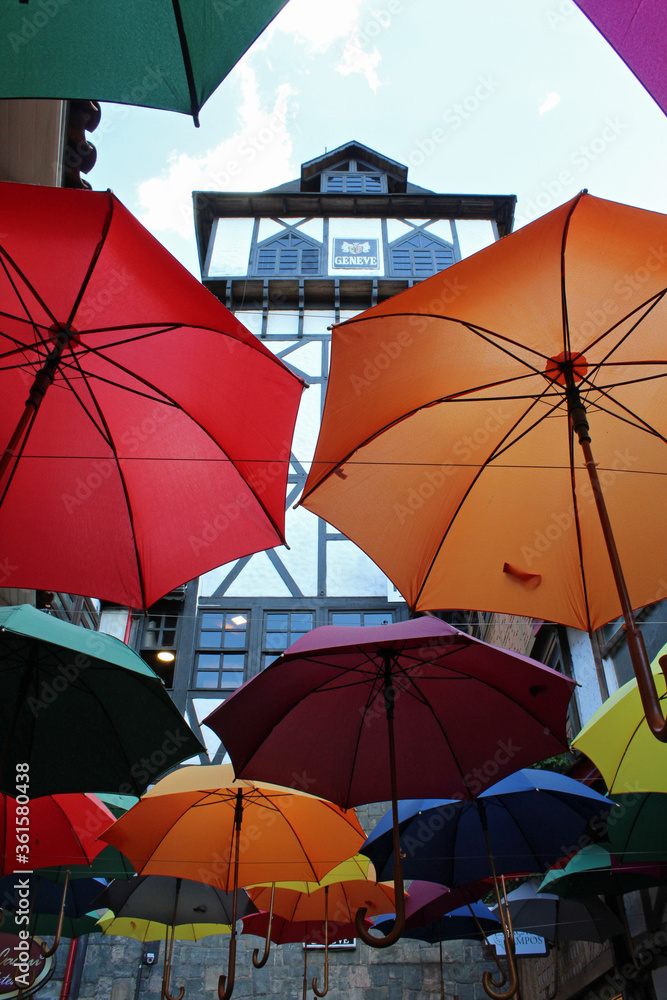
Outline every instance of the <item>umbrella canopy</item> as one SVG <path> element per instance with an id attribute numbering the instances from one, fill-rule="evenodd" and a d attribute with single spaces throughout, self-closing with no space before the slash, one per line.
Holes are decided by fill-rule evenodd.
<path id="1" fill-rule="evenodd" d="M 540 894 L 545 892 L 568 898 L 601 895 L 618 895 L 664 884 L 667 879 L 667 866 L 634 862 L 622 864 L 603 844 L 590 844 L 580 850 L 564 866 L 551 869 L 547 873 L 537 889 Z"/>
<path id="2" fill-rule="evenodd" d="M 40 869 L 40 875 L 61 882 L 65 879 L 96 877 L 110 881 L 119 878 L 132 878 L 136 873 L 128 859 L 113 846 L 102 844 L 102 849 L 95 857 L 90 864 L 46 866 Z M 116 819 L 138 801 L 138 797 L 127 795 L 116 795 L 108 793 L 101 793 L 98 797 Z M 96 846 L 101 846 L 99 841 Z"/>
<path id="3" fill-rule="evenodd" d="M 81 865 L 88 868 L 88 878 L 92 875 L 90 864 L 100 853 L 104 846 L 96 837 L 115 819 L 114 815 L 98 797 L 83 792 L 31 798 L 27 795 L 28 804 L 19 804 L 15 798 L 4 794 L 0 795 L 0 834 L 2 838 L 2 875 L 13 873 L 23 865 L 31 869 L 52 865 L 64 866 Z M 26 803 L 26 796 L 20 801 Z"/>
<path id="4" fill-rule="evenodd" d="M 667 259 L 661 249 L 667 240 L 667 216 L 582 194 L 487 248 L 333 329 L 331 370 L 319 440 L 301 502 L 360 546 L 395 584 L 413 610 L 471 608 L 553 621 L 590 632 L 624 614 L 635 671 L 644 675 L 650 692 L 650 671 L 631 610 L 654 602 L 662 590 L 666 571 L 667 525 L 659 516 L 667 457 L 667 413 L 664 402 Z M 667 725 L 653 704 L 655 730 L 667 739 Z"/>
<path id="5" fill-rule="evenodd" d="M 657 746 L 644 715 L 641 695 L 637 682 L 632 679 L 613 693 L 591 717 L 572 742 L 572 746 L 590 758 L 602 774 L 609 791 L 614 797 L 628 793 L 649 792 L 667 793 L 667 746 Z M 667 707 L 667 692 L 661 660 L 667 664 L 667 645 L 664 645 L 652 663 L 651 668 L 660 704 Z"/>
<path id="6" fill-rule="evenodd" d="M 415 879 L 411 881 L 405 909 L 405 924 L 407 929 L 425 926 L 432 923 L 442 916 L 478 901 L 493 890 L 492 880 L 482 880 L 452 889 L 437 883 Z"/>
<path id="7" fill-rule="evenodd" d="M 26 875 L 10 875 L 0 879 L 0 894 L 1 908 L 13 912 L 27 912 L 24 903 L 26 891 L 29 895 L 31 914 L 40 914 L 59 915 L 63 902 L 63 887 L 40 877 L 39 873 L 30 873 Z M 72 881 L 66 887 L 64 897 L 64 911 L 64 917 L 81 918 L 97 907 L 95 900 L 105 886 L 104 881 L 91 878 Z"/>
<path id="8" fill-rule="evenodd" d="M 86 792 L 92 789 L 140 794 L 161 772 L 204 749 L 184 721 L 159 678 L 136 653 L 117 638 L 68 623 L 28 605 L 0 607 L 0 679 L 3 695 L 0 706 L 0 787 L 8 794 L 24 793 L 32 798 L 59 792 Z M 19 782 L 22 774 L 30 777 L 23 787 Z"/>
<path id="9" fill-rule="evenodd" d="M 0 73 L 0 98 L 84 98 L 170 110 L 192 115 L 197 125 L 199 109 L 282 7 L 287 0 L 244 0 L 242 8 L 212 0 L 151 0 L 138 6 L 128 3 L 84 3 L 79 0 L 27 13 L 23 7 L 4 5 L 0 15 L 0 29 L 9 42 Z M 72 58 L 73 39 L 86 39 L 78 48 L 76 58 Z"/>
<path id="10" fill-rule="evenodd" d="M 207 923 L 230 926 L 233 906 L 232 894 L 202 883 L 169 876 L 149 875 L 111 883 L 107 888 L 103 889 L 95 901 L 97 908 L 109 908 L 117 918 L 136 918 L 169 926 Z M 241 916 L 258 911 L 244 891 L 240 889 L 237 900 L 237 915 Z"/>
<path id="11" fill-rule="evenodd" d="M 325 906 L 328 906 L 328 920 L 336 925 L 353 922 L 357 911 L 361 907 L 365 907 L 369 916 L 376 916 L 387 911 L 388 906 L 394 906 L 395 896 L 393 885 L 357 879 L 337 882 L 322 886 L 313 886 L 307 893 L 284 888 L 276 888 L 273 897 L 273 912 L 291 921 L 319 921 L 325 918 Z M 249 887 L 247 891 L 250 898 L 259 910 L 269 911 L 272 892 L 271 887 Z"/>
<path id="12" fill-rule="evenodd" d="M 628 864 L 667 864 L 667 845 L 665 839 L 665 831 L 667 823 L 667 794 L 655 792 L 655 793 L 637 793 L 617 794 L 612 797 L 618 806 L 608 824 L 607 832 L 608 846 L 621 863 Z"/>
<path id="13" fill-rule="evenodd" d="M 545 871 L 559 859 L 577 849 L 591 822 L 604 829 L 606 817 L 615 804 L 587 786 L 562 774 L 536 769 L 523 769 L 507 777 L 480 794 L 474 801 L 438 800 L 407 800 L 399 803 L 400 842 L 404 873 L 407 878 L 426 879 L 450 886 L 462 886 L 491 875 L 495 866 L 496 873 L 508 875 Z M 362 852 L 371 858 L 380 879 L 387 878 L 394 865 L 391 813 L 387 813 L 379 822 L 362 847 Z"/>
<path id="14" fill-rule="evenodd" d="M 537 884 L 528 881 L 508 894 L 508 904 L 514 929 L 541 936 L 554 943 L 572 940 L 602 942 L 615 935 L 623 933 L 623 926 L 611 909 L 596 896 L 574 899 L 564 899 L 559 896 L 545 893 L 537 893 Z"/>
<path id="15" fill-rule="evenodd" d="M 487 906 L 480 902 L 475 902 L 451 911 L 422 926 L 415 924 L 407 925 L 402 937 L 433 943 L 448 940 L 478 940 L 488 934 L 492 934 L 502 930 L 501 922 Z M 374 927 L 384 933 L 390 930 L 394 921 L 393 915 L 386 915 L 384 918 L 376 921 Z"/>
<path id="16" fill-rule="evenodd" d="M 28 925 L 22 918 L 20 924 L 13 913 L 6 911 L 1 926 L 3 932 L 17 935 L 21 930 L 28 931 L 32 937 L 53 937 L 58 933 L 59 919 L 58 914 L 49 914 L 45 913 L 33 914 Z M 61 938 L 74 939 L 90 933 L 103 933 L 96 914 L 92 912 L 78 917 L 63 916 L 60 934 Z"/>
<path id="17" fill-rule="evenodd" d="M 3 401 L 0 437 L 0 543 L 10 585 L 89 595 L 133 608 L 147 608 L 173 588 L 235 558 L 284 543 L 285 494 L 292 436 L 303 383 L 150 235 L 113 194 L 4 183 L 0 185 L 0 315 L 0 384 Z M 93 34 L 108 41 L 98 23 Z"/>
<path id="18" fill-rule="evenodd" d="M 324 944 L 327 939 L 330 944 L 345 938 L 353 938 L 356 934 L 354 923 L 340 924 L 326 923 L 322 920 L 304 921 L 291 921 L 274 914 L 270 922 L 270 940 L 276 944 L 303 942 L 307 943 Z M 263 911 L 242 918 L 242 935 L 254 935 L 265 938 L 269 927 L 269 912 Z M 372 922 L 367 921 L 369 928 Z"/>
<path id="19" fill-rule="evenodd" d="M 470 798 L 500 776 L 566 748 L 565 719 L 573 681 L 520 654 L 481 642 L 434 617 L 426 616 L 386 626 L 361 627 L 327 626 L 311 630 L 281 656 L 232 695 L 204 721 L 221 738 L 239 776 L 286 782 L 307 763 L 309 790 L 345 807 L 390 799 L 392 792 L 386 698 L 393 706 L 398 796 L 439 794 Z"/>
<path id="20" fill-rule="evenodd" d="M 346 812 L 333 804 L 296 790 L 260 782 L 235 780 L 232 765 L 216 765 L 186 766 L 158 781 L 131 810 L 117 820 L 101 837 L 125 853 L 140 874 L 174 875 L 210 884 L 227 891 L 232 889 L 235 867 L 232 850 L 234 825 L 240 809 L 243 844 L 237 869 L 239 886 L 293 879 L 316 882 L 342 861 L 357 853 L 364 839 L 364 833 L 353 811 Z"/>
<path id="21" fill-rule="evenodd" d="M 665 30 L 664 9 L 660 0 L 635 0 L 631 2 L 610 4 L 604 0 L 575 0 L 578 6 L 605 38 L 661 108 L 667 115 L 667 81 L 664 70 Z"/>
<path id="22" fill-rule="evenodd" d="M 195 942 L 207 937 L 231 933 L 231 926 L 227 924 L 201 923 L 172 925 L 163 924 L 159 922 L 133 917 L 124 918 L 115 916 L 111 910 L 97 920 L 98 931 L 106 935 L 128 937 L 144 942 L 157 941 L 164 941 L 173 933 L 173 940 Z"/>

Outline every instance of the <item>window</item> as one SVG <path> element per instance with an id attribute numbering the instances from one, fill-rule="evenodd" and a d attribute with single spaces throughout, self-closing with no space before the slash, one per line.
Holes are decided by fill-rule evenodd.
<path id="1" fill-rule="evenodd" d="M 142 658 L 164 681 L 167 687 L 172 687 L 177 649 L 177 638 L 179 618 L 177 614 L 162 613 L 158 610 L 150 609 L 143 630 L 140 650 Z"/>
<path id="2" fill-rule="evenodd" d="M 381 193 L 386 190 L 386 182 L 381 174 L 372 174 L 365 171 L 361 173 L 346 173 L 340 172 L 322 174 L 322 190 L 331 193 Z"/>
<path id="3" fill-rule="evenodd" d="M 302 274 L 307 275 L 317 275 L 320 271 L 320 249 L 316 243 L 307 239 L 300 232 L 289 230 L 258 245 L 255 270 L 257 275 L 263 276 L 290 275 Z"/>
<path id="4" fill-rule="evenodd" d="M 195 654 L 195 668 L 194 687 L 201 689 L 217 689 L 230 690 L 239 686 L 244 681 L 247 660 L 248 644 L 248 613 L 241 611 L 219 612 L 206 612 L 202 613 L 198 628 L 197 650 Z"/>
<path id="5" fill-rule="evenodd" d="M 331 624 L 335 625 L 354 626 L 368 626 L 385 625 L 393 623 L 393 615 L 391 611 L 385 612 L 331 612 Z"/>
<path id="6" fill-rule="evenodd" d="M 426 277 L 444 269 L 454 263 L 454 251 L 451 245 L 421 230 L 419 230 L 391 244 L 390 250 L 392 271 L 394 276 L 415 277 Z"/>
<path id="7" fill-rule="evenodd" d="M 276 659 L 292 643 L 312 629 L 313 625 L 313 612 L 266 612 L 264 620 L 264 637 L 262 657 L 262 668 L 266 667 Z"/>

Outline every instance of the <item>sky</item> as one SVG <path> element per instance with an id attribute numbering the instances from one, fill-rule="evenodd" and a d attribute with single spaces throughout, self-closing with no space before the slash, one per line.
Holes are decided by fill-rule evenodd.
<path id="1" fill-rule="evenodd" d="M 200 278 L 192 212 L 192 190 L 260 191 L 299 177 L 301 163 L 354 139 L 409 167 L 409 181 L 440 193 L 517 195 L 515 229 L 570 199 L 584 187 L 597 196 L 667 214 L 667 117 L 605 40 L 570 0 L 339 0 L 290 0 L 203 107 L 198 130 L 190 117 L 171 112 L 103 103 L 100 126 L 90 137 L 98 149 L 97 162 L 87 179 L 97 191 L 109 188 L 185 266 Z"/>

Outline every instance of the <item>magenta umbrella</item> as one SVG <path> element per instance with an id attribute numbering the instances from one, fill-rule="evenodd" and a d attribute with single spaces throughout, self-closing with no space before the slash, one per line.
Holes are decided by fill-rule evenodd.
<path id="1" fill-rule="evenodd" d="M 665 49 L 667 42 L 667 32 L 663 0 L 593 0 L 575 0 L 578 6 L 606 39 L 660 107 L 667 115 L 667 75 L 665 71 Z"/>
<path id="2" fill-rule="evenodd" d="M 369 935 L 363 926 L 364 910 L 357 911 L 358 936 L 375 948 L 392 944 L 401 935 L 404 917 L 402 872 L 398 842 L 397 798 L 441 796 L 470 799 L 502 776 L 567 748 L 566 710 L 575 682 L 527 657 L 477 640 L 432 615 L 385 626 L 355 628 L 330 626 L 314 629 L 291 645 L 283 655 L 241 687 L 204 721 L 221 739 L 232 760 L 237 777 L 260 776 L 265 781 L 300 787 L 345 807 L 392 799 L 396 860 L 394 876 L 398 912 L 394 930 L 383 940 Z"/>

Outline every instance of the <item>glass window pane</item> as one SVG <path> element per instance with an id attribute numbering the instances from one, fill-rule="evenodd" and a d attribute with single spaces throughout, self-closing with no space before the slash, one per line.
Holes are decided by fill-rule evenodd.
<path id="1" fill-rule="evenodd" d="M 288 614 L 280 613 L 267 613 L 266 620 L 267 629 L 274 631 L 282 630 L 283 631 L 287 631 L 289 624 L 289 618 Z"/>
<path id="2" fill-rule="evenodd" d="M 297 629 L 310 630 L 312 627 L 312 613 L 293 613 L 291 619 L 292 629 Z"/>
<path id="3" fill-rule="evenodd" d="M 242 671 L 245 665 L 245 656 L 242 654 L 224 654 L 222 657 L 222 665 L 224 670 L 233 669 L 239 669 Z"/>
<path id="4" fill-rule="evenodd" d="M 225 648 L 244 648 L 246 644 L 246 631 L 228 632 L 226 631 L 222 633 L 223 639 L 223 644 Z"/>
<path id="5" fill-rule="evenodd" d="M 364 625 L 369 626 L 390 624 L 392 621 L 392 616 L 388 613 L 364 613 Z"/>
<path id="6" fill-rule="evenodd" d="M 209 613 L 205 612 L 202 616 L 202 628 L 215 628 L 219 629 L 223 628 L 224 622 L 224 617 L 222 613 Z"/>
<path id="7" fill-rule="evenodd" d="M 199 644 L 201 647 L 220 648 L 222 643 L 222 632 L 218 631 L 214 632 L 206 632 L 202 631 Z"/>
<path id="8" fill-rule="evenodd" d="M 308 633 L 306 632 L 298 632 L 292 631 L 291 636 L 291 643 L 295 642 L 298 639 L 302 637 Z"/>
<path id="9" fill-rule="evenodd" d="M 274 662 L 279 657 L 268 654 L 265 654 L 263 658 L 263 668 L 266 668 L 270 664 Z"/>
<path id="10" fill-rule="evenodd" d="M 361 617 L 360 613 L 344 612 L 333 612 L 331 615 L 332 624 L 338 625 L 357 626 L 361 624 Z"/>
<path id="11" fill-rule="evenodd" d="M 243 682 L 243 672 L 229 672 L 225 671 L 223 673 L 220 686 L 223 688 L 239 687 Z"/>
<path id="12" fill-rule="evenodd" d="M 162 634 L 162 646 L 175 646 L 175 631 L 171 630 L 165 630 Z"/>
<path id="13" fill-rule="evenodd" d="M 286 633 L 267 633 L 265 645 L 267 649 L 274 650 L 284 650 L 288 643 L 288 638 Z"/>
<path id="14" fill-rule="evenodd" d="M 204 653 L 205 654 L 198 654 L 197 659 L 197 665 L 198 669 L 203 669 L 218 670 L 220 663 L 220 655 Z"/>
<path id="15" fill-rule="evenodd" d="M 196 687 L 211 689 L 217 688 L 218 684 L 218 672 L 198 671 L 196 677 Z"/>

